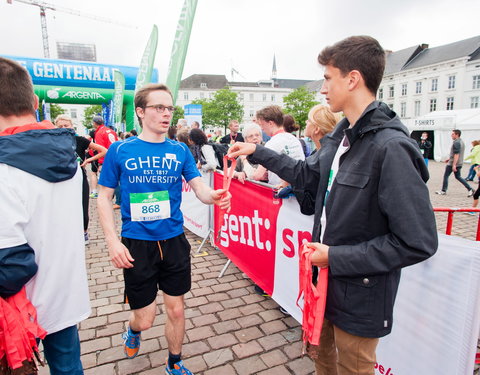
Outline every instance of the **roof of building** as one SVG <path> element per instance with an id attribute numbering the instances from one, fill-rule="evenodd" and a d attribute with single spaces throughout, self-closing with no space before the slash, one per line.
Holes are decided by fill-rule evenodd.
<path id="1" fill-rule="evenodd" d="M 387 52 L 386 63 L 385 69 L 384 76 L 397 73 L 401 71 L 405 65 L 413 59 L 417 55 L 423 50 L 429 46 L 425 44 L 414 46 L 399 51 L 391 52 Z"/>
<path id="2" fill-rule="evenodd" d="M 304 86 L 308 83 L 313 81 L 308 80 L 290 79 L 275 79 L 277 78 L 273 79 L 273 80 L 275 84 L 275 87 L 282 88 L 286 88 L 295 89 L 299 87 Z"/>
<path id="3" fill-rule="evenodd" d="M 207 89 L 213 89 L 215 90 L 224 88 L 228 85 L 228 81 L 225 75 L 200 74 L 194 74 L 182 80 L 180 84 L 180 89 L 184 89 L 205 88 L 205 87 L 202 87 L 202 83 L 206 84 Z"/>
<path id="4" fill-rule="evenodd" d="M 465 57 L 470 57 L 479 51 L 480 45 L 480 36 L 476 36 L 471 38 L 433 48 L 428 48 L 423 50 L 408 63 L 406 65 L 402 70 L 418 68 L 443 62 Z"/>
<path id="5" fill-rule="evenodd" d="M 311 91 L 320 91 L 321 88 L 323 84 L 324 80 L 325 79 L 320 79 L 322 80 L 312 81 L 311 81 L 304 85 Z"/>

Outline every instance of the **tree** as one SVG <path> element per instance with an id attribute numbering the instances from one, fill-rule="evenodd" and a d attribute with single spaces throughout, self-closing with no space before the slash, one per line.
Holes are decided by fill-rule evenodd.
<path id="1" fill-rule="evenodd" d="M 94 116 L 100 114 L 101 116 L 102 112 L 102 106 L 100 105 L 91 105 L 86 108 L 84 112 L 84 117 L 83 124 L 87 129 L 91 129 L 93 125 L 92 126 L 92 121 Z"/>
<path id="2" fill-rule="evenodd" d="M 174 111 L 171 123 L 171 125 L 176 125 L 179 119 L 184 118 L 184 112 L 183 108 L 179 106 L 175 106 L 175 111 Z"/>
<path id="3" fill-rule="evenodd" d="M 59 105 L 54 103 L 50 103 L 50 117 L 53 122 L 57 116 L 66 112 L 64 108 L 63 108 Z M 43 107 L 41 106 L 39 106 L 39 114 L 41 119 L 43 119 L 44 118 Z"/>
<path id="4" fill-rule="evenodd" d="M 202 109 L 203 115 L 202 122 L 203 124 L 212 126 L 219 125 L 223 126 L 226 131 L 228 125 L 231 120 L 241 121 L 244 113 L 243 107 L 238 100 L 238 93 L 232 91 L 228 88 L 224 88 L 216 91 L 212 99 L 199 99 L 192 101 L 192 104 L 202 104 L 203 108 Z"/>
<path id="5" fill-rule="evenodd" d="M 308 90 L 304 85 L 292 91 L 290 94 L 289 94 L 283 98 L 284 106 L 284 112 L 293 116 L 299 125 L 301 130 L 305 128 L 309 110 L 314 106 L 319 103 L 315 100 L 315 93 Z"/>

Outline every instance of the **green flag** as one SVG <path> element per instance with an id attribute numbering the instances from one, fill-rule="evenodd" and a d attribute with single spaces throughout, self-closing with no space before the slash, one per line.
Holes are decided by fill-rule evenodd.
<path id="1" fill-rule="evenodd" d="M 123 103 L 125 83 L 125 78 L 123 73 L 118 70 L 114 70 L 114 96 L 113 100 L 114 106 L 114 121 L 115 127 L 117 131 L 121 129 L 122 117 Z"/>
<path id="2" fill-rule="evenodd" d="M 173 45 L 171 55 L 167 79 L 166 83 L 172 93 L 174 102 L 175 103 L 177 98 L 179 85 L 183 71 L 184 64 L 187 51 L 194 17 L 197 4 L 197 0 L 185 0 L 185 2 L 181 12 Z"/>
<path id="3" fill-rule="evenodd" d="M 158 30 L 156 25 L 154 25 L 140 64 L 135 86 L 135 93 L 145 85 L 145 84 L 150 83 L 152 74 L 158 40 Z M 141 129 L 137 118 L 135 114 L 134 119 L 134 126 L 138 133 L 140 133 Z"/>

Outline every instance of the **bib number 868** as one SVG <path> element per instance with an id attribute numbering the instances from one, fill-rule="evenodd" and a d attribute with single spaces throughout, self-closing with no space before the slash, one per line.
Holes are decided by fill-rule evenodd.
<path id="1" fill-rule="evenodd" d="M 151 213 L 156 213 L 160 212 L 160 205 L 156 204 L 158 205 L 142 206 L 142 211 L 141 209 L 142 214 Z"/>

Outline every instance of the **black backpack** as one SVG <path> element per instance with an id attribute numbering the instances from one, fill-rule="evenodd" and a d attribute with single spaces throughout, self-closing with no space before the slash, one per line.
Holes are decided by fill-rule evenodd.
<path id="1" fill-rule="evenodd" d="M 209 143 L 213 148 L 219 165 L 219 169 L 223 170 L 223 157 L 227 154 L 229 149 L 229 145 L 225 144 L 215 143 Z"/>

